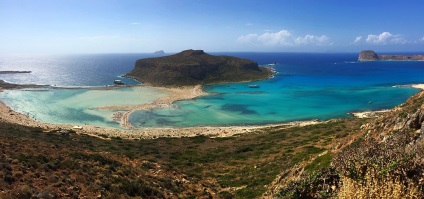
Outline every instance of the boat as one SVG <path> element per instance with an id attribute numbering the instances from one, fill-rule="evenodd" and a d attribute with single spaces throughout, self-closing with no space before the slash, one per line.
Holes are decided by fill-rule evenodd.
<path id="1" fill-rule="evenodd" d="M 252 88 L 260 88 L 260 86 L 258 85 L 250 85 L 247 87 Z"/>
<path id="2" fill-rule="evenodd" d="M 122 80 L 114 80 L 114 84 L 121 85 L 125 84 L 123 83 Z"/>
<path id="3" fill-rule="evenodd" d="M 274 66 L 278 63 L 275 61 L 272 63 L 267 65 L 270 66 Z"/>

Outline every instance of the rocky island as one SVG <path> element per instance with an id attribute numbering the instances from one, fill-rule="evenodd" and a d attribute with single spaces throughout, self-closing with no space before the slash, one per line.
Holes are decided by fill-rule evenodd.
<path id="1" fill-rule="evenodd" d="M 155 58 L 149 58 L 137 60 L 134 69 L 126 75 L 146 84 L 156 86 L 181 86 L 200 85 L 217 83 L 232 82 L 251 81 L 269 78 L 273 73 L 270 69 L 261 67 L 259 67 L 257 63 L 249 60 L 228 56 L 216 56 L 210 55 L 201 50 L 186 50 L 173 55 Z"/>
<path id="2" fill-rule="evenodd" d="M 424 55 L 377 55 L 374 51 L 370 50 L 363 50 L 365 51 L 361 51 L 359 55 L 358 61 L 424 61 Z"/>

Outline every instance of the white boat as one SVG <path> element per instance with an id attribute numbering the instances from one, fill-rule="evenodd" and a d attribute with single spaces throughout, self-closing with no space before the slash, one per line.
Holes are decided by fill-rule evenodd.
<path id="1" fill-rule="evenodd" d="M 267 65 L 270 66 L 274 66 L 278 63 L 274 61 L 273 63 Z"/>
<path id="2" fill-rule="evenodd" d="M 247 87 L 252 88 L 260 88 L 260 86 L 258 85 L 250 85 Z"/>
<path id="3" fill-rule="evenodd" d="M 122 80 L 114 80 L 114 84 L 121 85 L 125 84 L 123 83 Z"/>

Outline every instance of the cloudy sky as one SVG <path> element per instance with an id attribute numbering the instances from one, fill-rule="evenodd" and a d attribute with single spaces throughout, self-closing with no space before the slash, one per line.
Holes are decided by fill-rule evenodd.
<path id="1" fill-rule="evenodd" d="M 177 52 L 187 49 L 202 49 L 208 52 L 252 51 L 257 52 L 356 52 L 363 49 L 373 49 L 380 52 L 424 52 L 424 0 L 393 1 L 383 0 L 229 0 L 0 0 L 0 54 L 17 53 L 130 53 L 153 52 L 161 49 L 167 52 Z"/>

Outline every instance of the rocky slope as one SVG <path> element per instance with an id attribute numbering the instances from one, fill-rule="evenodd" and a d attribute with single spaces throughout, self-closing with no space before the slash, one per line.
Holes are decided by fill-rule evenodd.
<path id="1" fill-rule="evenodd" d="M 306 172 L 308 167 L 318 167 L 317 163 L 323 156 L 317 157 L 314 161 L 303 168 L 297 169 L 302 172 L 301 177 L 285 183 L 277 192 L 273 194 L 271 198 L 391 198 L 424 198 L 424 90 L 410 98 L 407 102 L 376 118 L 366 122 L 360 127 L 359 136 L 350 140 L 348 145 L 340 149 L 333 150 L 332 160 L 328 167 L 317 170 Z"/>
<path id="2" fill-rule="evenodd" d="M 273 73 L 268 69 L 259 67 L 258 64 L 249 60 L 226 56 L 213 56 L 206 53 L 202 50 L 187 50 L 174 55 L 156 58 L 150 58 L 137 60 L 134 69 L 129 73 L 126 76 L 134 78 L 141 82 L 152 85 L 159 86 L 179 86 L 190 85 L 207 84 L 229 82 L 250 81 L 268 78 Z"/>
<path id="3" fill-rule="evenodd" d="M 358 60 L 361 61 L 424 61 L 424 55 L 377 55 L 374 51 L 370 50 L 365 50 L 360 52 Z"/>

